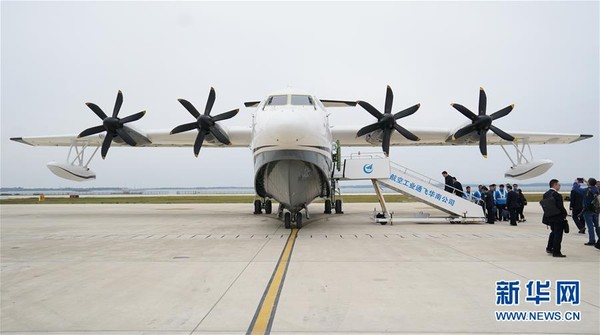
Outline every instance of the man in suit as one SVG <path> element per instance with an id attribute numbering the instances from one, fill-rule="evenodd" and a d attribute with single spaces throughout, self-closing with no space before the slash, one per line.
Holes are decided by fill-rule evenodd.
<path id="1" fill-rule="evenodd" d="M 561 245 L 563 234 L 565 229 L 567 213 L 563 203 L 563 197 L 558 192 L 560 189 L 560 182 L 556 179 L 552 179 L 549 183 L 550 189 L 543 195 L 543 199 L 553 198 L 556 206 L 560 211 L 560 213 L 552 216 L 548 216 L 544 214 L 542 221 L 544 224 L 549 225 L 551 229 L 546 250 L 547 253 L 551 253 L 555 257 L 567 257 L 561 253 Z"/>
<path id="2" fill-rule="evenodd" d="M 446 172 L 448 171 L 443 171 L 442 174 L 445 180 L 445 188 L 444 186 L 445 191 L 452 193 L 453 193 L 454 189 L 453 188 L 453 177 Z"/>
<path id="3" fill-rule="evenodd" d="M 495 184 L 491 184 L 488 191 L 487 192 L 483 194 L 483 196 L 482 200 L 484 201 L 486 209 L 487 217 L 487 223 L 490 224 L 494 224 L 495 216 L 494 209 L 495 205 L 494 198 L 494 194 L 496 185 Z"/>
<path id="4" fill-rule="evenodd" d="M 578 229 L 580 234 L 585 234 L 586 226 L 585 222 L 582 215 L 583 209 L 583 194 L 579 190 L 584 183 L 584 178 L 577 178 L 573 184 L 572 189 L 570 193 L 570 204 L 569 206 L 572 213 L 572 218 Z"/>
<path id="5" fill-rule="evenodd" d="M 519 208 L 518 195 L 511 185 L 507 185 L 508 194 L 507 195 L 506 204 L 509 211 L 510 225 L 515 226 L 517 226 L 517 212 Z"/>
<path id="6" fill-rule="evenodd" d="M 462 197 L 464 196 L 462 184 L 454 177 L 452 177 L 454 192 L 457 196 Z"/>
<path id="7" fill-rule="evenodd" d="M 508 185 L 506 185 L 506 189 L 508 190 L 508 194 L 506 196 L 506 207 L 508 207 L 510 221 L 510 225 L 512 226 L 516 226 L 517 224 L 517 211 L 519 208 L 519 196 L 515 190 L 513 190 L 512 186 Z"/>
<path id="8" fill-rule="evenodd" d="M 483 185 L 478 185 L 478 189 L 474 192 L 473 191 L 473 195 L 475 202 L 481 206 L 487 218 L 487 216 L 486 207 L 484 199 L 485 195 L 488 191 L 487 187 Z"/>

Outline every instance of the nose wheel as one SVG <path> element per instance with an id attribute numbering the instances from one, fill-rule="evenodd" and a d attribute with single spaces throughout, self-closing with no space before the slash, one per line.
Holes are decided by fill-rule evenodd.
<path id="1" fill-rule="evenodd" d="M 295 224 L 296 228 L 298 229 L 302 228 L 303 224 L 302 225 L 303 218 L 303 214 L 299 211 L 293 214 L 289 212 L 286 212 L 283 217 L 284 225 L 285 229 L 291 229 L 292 224 Z"/>

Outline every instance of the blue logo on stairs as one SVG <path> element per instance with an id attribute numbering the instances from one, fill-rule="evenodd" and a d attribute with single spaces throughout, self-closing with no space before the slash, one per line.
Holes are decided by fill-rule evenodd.
<path id="1" fill-rule="evenodd" d="M 371 174 L 373 171 L 373 164 L 365 164 L 363 167 L 363 171 L 367 174 Z"/>

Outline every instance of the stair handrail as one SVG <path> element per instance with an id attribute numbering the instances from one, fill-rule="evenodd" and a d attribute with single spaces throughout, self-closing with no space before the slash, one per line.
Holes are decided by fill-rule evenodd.
<path id="1" fill-rule="evenodd" d="M 394 168 L 402 172 L 403 173 L 411 175 L 411 176 L 436 187 L 445 189 L 446 187 L 450 188 L 453 192 L 448 192 L 456 195 L 456 191 L 461 191 L 464 196 L 465 192 L 444 183 L 442 183 L 430 177 L 424 175 L 418 172 L 396 163 L 390 160 L 390 165 Z M 482 200 L 476 198 L 470 193 L 469 198 L 459 197 L 475 203 Z"/>
<path id="2" fill-rule="evenodd" d="M 341 158 L 347 158 L 349 157 L 350 159 L 367 157 L 368 158 L 386 158 L 386 156 L 381 152 L 360 152 L 360 151 L 356 153 L 351 153 L 350 156 L 344 156 Z"/>
<path id="3" fill-rule="evenodd" d="M 402 172 L 410 175 L 415 178 L 419 179 L 421 181 L 437 187 L 443 189 L 447 187 L 452 190 L 452 194 L 456 195 L 456 191 L 460 191 L 452 186 L 442 183 L 437 180 L 427 176 L 394 162 L 389 159 L 390 166 Z M 350 156 L 346 156 L 341 158 L 348 158 L 352 159 L 359 158 L 387 158 L 382 152 L 360 152 L 360 151 L 356 153 L 351 153 Z M 468 198 L 458 197 L 472 202 L 478 204 L 482 200 L 475 198 L 471 193 Z M 461 193 L 465 194 L 464 189 Z"/>

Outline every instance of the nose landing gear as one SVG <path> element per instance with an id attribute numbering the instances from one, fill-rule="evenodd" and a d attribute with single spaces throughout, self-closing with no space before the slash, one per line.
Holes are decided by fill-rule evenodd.
<path id="1" fill-rule="evenodd" d="M 280 202 L 276 213 L 278 218 L 283 219 L 285 228 L 290 229 L 294 224 L 297 229 L 302 228 L 303 224 L 303 217 L 302 210 L 304 210 L 307 219 L 309 219 L 309 215 L 307 206 L 305 205 L 301 208 L 293 212 L 285 211 L 283 206 Z M 272 200 L 265 198 L 263 200 L 259 199 L 254 200 L 254 214 L 262 214 L 264 209 L 264 214 L 271 214 L 273 210 Z M 330 201 L 330 207 L 332 205 Z"/>
<path id="2" fill-rule="evenodd" d="M 299 211 L 295 213 L 287 212 L 284 215 L 284 227 L 287 229 L 291 229 L 292 224 L 296 224 L 295 225 L 297 229 L 301 229 L 303 225 L 302 223 L 303 219 L 303 214 Z"/>

